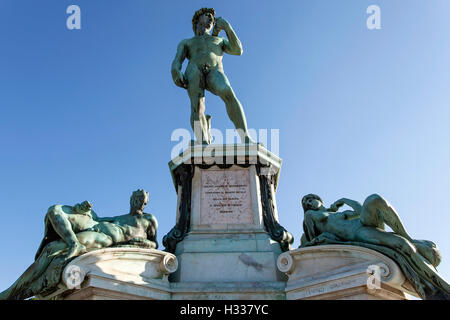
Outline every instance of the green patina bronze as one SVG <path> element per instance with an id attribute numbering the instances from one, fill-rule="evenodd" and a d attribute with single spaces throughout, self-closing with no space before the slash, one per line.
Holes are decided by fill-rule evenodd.
<path id="1" fill-rule="evenodd" d="M 304 220 L 303 225 L 304 233 L 301 240 L 301 247 L 328 244 L 346 244 L 366 247 L 380 252 L 396 261 L 418 294 L 424 299 L 450 299 L 450 286 L 438 273 L 436 269 L 441 260 L 441 253 L 432 241 L 412 239 L 407 233 L 399 217 L 394 209 L 385 199 L 375 194 L 370 196 L 365 200 L 363 205 L 356 201 L 344 198 L 337 201 L 328 208 L 324 207 L 320 197 L 311 193 L 303 197 L 302 202 L 304 213 Z M 340 212 L 337 210 L 345 204 L 354 209 Z M 393 232 L 384 231 L 385 224 L 392 228 Z"/>
<path id="2" fill-rule="evenodd" d="M 205 89 L 218 96 L 224 101 L 229 118 L 234 124 L 243 143 L 252 141 L 249 136 L 246 119 L 243 108 L 236 96 L 224 72 L 222 62 L 223 54 L 240 55 L 244 52 L 241 43 L 230 24 L 224 19 L 220 17 L 216 18 L 214 9 L 203 8 L 195 12 L 192 22 L 195 36 L 180 42 L 178 46 L 176 55 L 173 61 L 171 71 L 173 79 L 176 85 L 187 90 L 191 103 L 191 113 L 190 122 L 198 143 L 205 144 L 211 143 L 210 129 L 211 125 L 211 116 L 205 114 Z M 182 70 L 182 64 L 185 59 L 190 60 L 183 75 Z M 225 31 L 228 39 L 217 36 L 221 30 Z M 211 36 L 209 32 L 214 28 Z"/>
<path id="3" fill-rule="evenodd" d="M 0 299 L 25 299 L 37 295 L 48 295 L 54 291 L 61 280 L 61 276 L 65 266 L 75 257 L 89 251 L 108 247 L 127 246 L 134 246 L 157 249 L 156 233 L 158 225 L 156 218 L 152 215 L 143 212 L 144 208 L 148 202 L 149 198 L 148 193 L 144 190 L 136 190 L 130 198 L 130 212 L 124 215 L 107 218 L 99 218 L 92 209 L 92 205 L 87 201 L 74 206 L 56 205 L 50 207 L 45 217 L 45 232 L 44 237 L 35 257 L 35 261 L 20 277 L 12 286 L 0 294 Z"/>

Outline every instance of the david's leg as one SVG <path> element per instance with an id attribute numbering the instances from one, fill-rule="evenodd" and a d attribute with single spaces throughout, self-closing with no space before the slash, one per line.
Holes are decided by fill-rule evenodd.
<path id="1" fill-rule="evenodd" d="M 224 102 L 226 106 L 227 113 L 230 119 L 233 123 L 241 138 L 241 143 L 253 142 L 248 133 L 247 123 L 243 108 L 240 102 L 237 98 L 227 78 L 223 72 L 219 70 L 213 70 L 208 74 L 207 81 L 207 88 L 214 94 L 218 95 Z"/>
<path id="2" fill-rule="evenodd" d="M 194 68 L 189 68 L 186 73 L 186 77 L 188 81 L 188 93 L 191 103 L 191 115 L 190 120 L 191 126 L 194 132 L 197 142 L 201 144 L 209 144 L 210 142 L 208 128 L 208 122 L 205 116 L 205 102 L 204 89 L 202 89 L 201 83 L 204 82 L 203 75 L 198 69 Z"/>

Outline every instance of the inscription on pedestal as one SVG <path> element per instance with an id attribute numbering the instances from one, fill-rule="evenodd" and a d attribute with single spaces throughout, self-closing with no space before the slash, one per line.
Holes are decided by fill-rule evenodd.
<path id="1" fill-rule="evenodd" d="M 201 204 L 200 224 L 206 225 L 211 224 L 253 224 L 253 216 L 250 189 L 250 180 L 249 171 L 244 169 L 236 170 L 204 170 L 202 173 Z"/>

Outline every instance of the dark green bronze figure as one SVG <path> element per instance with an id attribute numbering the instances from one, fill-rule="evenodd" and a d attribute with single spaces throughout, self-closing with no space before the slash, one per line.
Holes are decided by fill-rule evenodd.
<path id="1" fill-rule="evenodd" d="M 136 190 L 130 198 L 130 212 L 124 215 L 108 218 L 99 218 L 92 209 L 92 205 L 87 201 L 74 206 L 56 205 L 49 208 L 45 218 L 45 233 L 44 238 L 36 254 L 35 261 L 12 286 L 0 294 L 0 299 L 25 299 L 37 295 L 48 295 L 55 289 L 61 280 L 61 275 L 64 268 L 73 258 L 83 253 L 97 249 L 116 246 L 136 246 L 153 249 L 157 249 L 156 234 L 158 224 L 155 216 L 143 212 L 144 208 L 148 202 L 149 198 L 148 193 L 144 190 Z"/>
<path id="2" fill-rule="evenodd" d="M 187 89 L 191 104 L 191 115 L 190 122 L 198 143 L 207 144 L 211 143 L 210 128 L 210 116 L 205 114 L 205 89 L 218 96 L 224 101 L 229 118 L 234 123 L 243 143 L 252 142 L 249 136 L 245 114 L 241 104 L 237 98 L 224 72 L 222 62 L 223 54 L 240 55 L 244 52 L 241 43 L 230 24 L 224 19 L 220 17 L 216 18 L 214 8 L 203 8 L 195 12 L 192 22 L 195 36 L 180 42 L 178 46 L 176 55 L 173 61 L 171 71 L 174 82 L 177 86 Z M 185 73 L 181 72 L 182 64 L 185 59 L 189 60 Z M 221 30 L 225 31 L 228 39 L 217 36 Z M 212 35 L 209 34 L 214 27 Z"/>
<path id="3" fill-rule="evenodd" d="M 375 194 L 370 196 L 365 200 L 363 205 L 356 201 L 344 198 L 333 203 L 329 208 L 325 208 L 320 197 L 311 193 L 303 197 L 302 206 L 304 211 L 303 234 L 301 242 L 301 247 L 325 244 L 346 244 L 366 247 L 381 252 L 396 261 L 418 294 L 424 299 L 450 299 L 450 286 L 438 273 L 436 269 L 441 260 L 441 253 L 432 241 L 412 239 L 407 233 L 399 217 L 394 209 L 385 199 Z M 353 209 L 339 212 L 339 208 L 345 204 Z M 386 224 L 395 232 L 388 232 L 384 230 Z"/>

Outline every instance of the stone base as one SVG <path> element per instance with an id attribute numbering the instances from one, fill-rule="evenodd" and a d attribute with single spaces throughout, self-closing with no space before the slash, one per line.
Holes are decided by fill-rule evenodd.
<path id="1" fill-rule="evenodd" d="M 279 224 L 276 202 L 276 187 L 282 160 L 261 145 L 251 144 L 248 145 L 223 145 L 197 146 L 190 148 L 169 163 L 176 187 L 178 198 L 176 225 L 163 240 L 167 250 L 175 254 L 179 262 L 179 270 L 170 277 L 172 283 L 215 283 L 222 287 L 223 283 L 241 283 L 246 286 L 256 282 L 272 283 L 286 280 L 286 276 L 277 269 L 276 260 L 283 251 L 288 249 L 293 240 L 291 235 Z"/>
<path id="2" fill-rule="evenodd" d="M 168 275 L 176 270 L 178 266 L 177 258 L 169 253 L 157 250 L 137 248 L 109 248 L 93 251 L 77 257 L 66 266 L 64 270 L 59 290 L 50 296 L 37 298 L 42 299 L 87 300 L 112 299 L 116 300 L 145 299 L 168 300 L 171 296 Z"/>
<path id="3" fill-rule="evenodd" d="M 225 238 L 202 242 L 200 235 L 191 234 L 179 246 L 181 259 L 191 250 L 195 250 L 195 256 L 201 258 L 197 264 L 190 263 L 186 274 L 173 273 L 177 267 L 177 258 L 172 254 L 156 250 L 133 248 L 111 248 L 90 252 L 75 259 L 65 268 L 60 290 L 51 296 L 38 298 L 42 299 L 89 300 L 323 300 L 403 300 L 411 298 L 410 294 L 417 296 L 395 262 L 378 252 L 362 247 L 338 245 L 319 246 L 294 250 L 280 254 L 277 260 L 278 274 L 272 269 L 274 252 L 263 246 L 269 243 L 262 233 L 246 240 L 243 234 L 227 239 L 233 244 L 232 248 L 247 248 L 240 253 L 230 251 L 219 256 L 207 251 L 214 248 L 225 250 L 230 248 Z M 258 247 L 263 251 L 254 251 L 259 253 L 267 252 L 267 256 L 263 259 L 250 253 Z M 168 282 L 169 273 L 173 277 L 190 279 L 190 281 Z M 73 277 L 78 287 L 71 287 Z M 69 270 L 78 270 L 82 272 L 70 274 Z M 285 276 L 285 280 L 277 279 L 281 274 Z M 238 258 L 246 252 L 247 258 Z M 203 248 L 205 252 L 198 252 L 198 248 Z M 211 262 L 205 265 L 204 260 Z M 258 270 L 258 262 L 262 269 Z"/>
<path id="4" fill-rule="evenodd" d="M 247 282 L 191 282 L 171 283 L 172 293 L 172 300 L 285 300 L 286 298 L 284 290 L 285 288 L 285 282 L 281 281 L 275 282 L 264 281 L 254 282 Z"/>
<path id="5" fill-rule="evenodd" d="M 158 286 L 153 284 L 139 285 L 104 277 L 99 277 L 95 275 L 89 275 L 85 280 L 81 288 L 77 290 L 68 291 L 63 294 L 58 296 L 58 299 L 71 300 L 170 300 L 170 290 L 168 286 Z"/>
<path id="6" fill-rule="evenodd" d="M 211 283 L 234 282 L 270 282 L 285 281 L 287 277 L 276 268 L 276 260 L 282 252 L 279 244 L 271 239 L 265 231 L 233 232 L 202 233 L 192 231 L 177 247 L 176 254 L 180 267 L 170 278 L 170 282 L 207 282 Z"/>
<path id="7" fill-rule="evenodd" d="M 411 298 L 409 294 L 417 296 L 411 286 L 406 280 L 398 265 L 391 259 L 375 251 L 361 247 L 345 245 L 325 245 L 298 249 L 283 253 L 279 256 L 277 264 L 279 269 L 287 274 L 289 278 L 286 285 L 286 300 L 337 300 L 341 299 L 350 300 L 406 300 Z"/>

